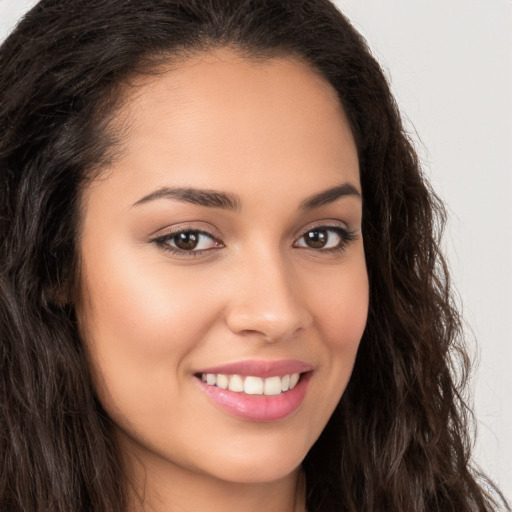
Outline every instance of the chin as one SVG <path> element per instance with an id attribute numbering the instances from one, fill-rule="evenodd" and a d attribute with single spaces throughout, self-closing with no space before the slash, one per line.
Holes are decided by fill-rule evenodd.
<path id="1" fill-rule="evenodd" d="M 209 465 L 207 472 L 213 475 L 218 479 L 241 484 L 268 483 L 277 481 L 285 478 L 299 468 L 307 452 L 299 449 L 291 443 L 287 446 L 282 444 L 274 449 L 268 446 L 263 449 L 250 449 L 242 451 L 234 451 L 228 447 L 222 452 L 221 459 L 218 463 Z"/>

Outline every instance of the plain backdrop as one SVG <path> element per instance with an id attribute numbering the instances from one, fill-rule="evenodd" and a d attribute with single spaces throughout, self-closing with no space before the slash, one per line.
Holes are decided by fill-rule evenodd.
<path id="1" fill-rule="evenodd" d="M 366 38 L 375 55 L 386 71 L 409 131 L 423 162 L 425 171 L 438 193 L 447 203 L 450 217 L 445 238 L 445 246 L 467 327 L 467 335 L 475 358 L 478 362 L 472 384 L 478 431 L 475 459 L 508 496 L 512 497 L 512 342 L 512 0 L 337 0 L 337 4 Z M 20 17 L 36 1 L 32 0 L 0 0 L 0 41 L 4 38 Z"/>

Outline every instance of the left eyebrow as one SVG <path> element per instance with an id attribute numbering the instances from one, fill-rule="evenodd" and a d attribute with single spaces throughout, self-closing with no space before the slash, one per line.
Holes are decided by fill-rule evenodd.
<path id="1" fill-rule="evenodd" d="M 337 186 L 326 190 L 316 194 L 304 200 L 300 205 L 300 209 L 304 211 L 309 211 L 331 203 L 342 197 L 349 196 L 361 198 L 361 194 L 353 184 L 347 182 Z"/>

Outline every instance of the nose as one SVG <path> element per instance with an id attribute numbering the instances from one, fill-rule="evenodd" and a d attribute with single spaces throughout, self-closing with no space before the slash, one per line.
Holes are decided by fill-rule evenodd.
<path id="1" fill-rule="evenodd" d="M 273 343 L 290 338 L 311 325 L 313 320 L 312 314 L 306 304 L 306 295 L 305 290 L 301 290 L 300 284 L 294 275 L 291 266 L 286 264 L 280 256 L 276 255 L 271 256 L 267 255 L 243 260 L 242 264 L 232 269 L 231 275 L 232 279 L 231 295 L 226 315 L 226 323 L 230 330 L 239 335 L 253 335 L 261 338 L 268 342 Z"/>

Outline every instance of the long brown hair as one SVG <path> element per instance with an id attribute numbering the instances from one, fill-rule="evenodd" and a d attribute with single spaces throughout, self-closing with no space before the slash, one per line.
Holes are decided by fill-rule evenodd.
<path id="1" fill-rule="evenodd" d="M 42 0 L 24 18 L 0 49 L 0 507 L 1 511 L 110 512 L 125 509 L 125 486 L 110 422 L 94 392 L 83 345 L 77 329 L 73 299 L 78 284 L 76 235 L 81 186 L 115 154 L 116 135 L 108 122 L 118 106 L 118 90 L 135 74 L 150 72 L 160 63 L 213 47 L 230 46 L 249 58 L 288 55 L 301 57 L 324 76 L 337 91 L 349 119 L 358 147 L 364 203 L 363 228 L 370 285 L 369 315 L 351 381 L 329 423 L 303 463 L 308 487 L 307 505 L 310 512 L 358 511 L 363 512 L 491 511 L 498 505 L 481 489 L 470 462 L 469 410 L 462 395 L 469 365 L 462 343 L 460 318 L 452 303 L 447 267 L 438 248 L 444 219 L 444 209 L 422 175 L 416 155 L 403 129 L 400 116 L 383 73 L 362 38 L 329 0 Z"/>

